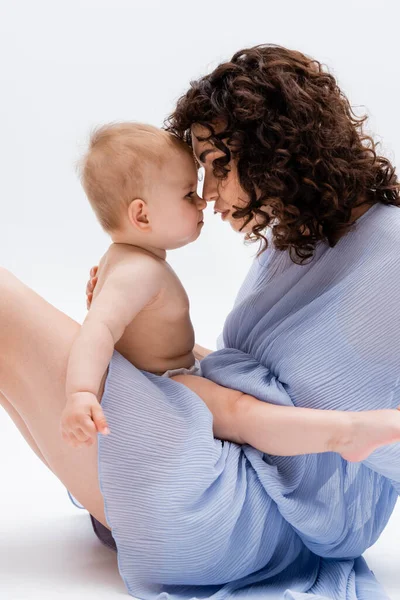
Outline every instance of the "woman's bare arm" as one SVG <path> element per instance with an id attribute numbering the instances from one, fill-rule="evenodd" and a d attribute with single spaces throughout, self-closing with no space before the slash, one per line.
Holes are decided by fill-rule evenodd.
<path id="1" fill-rule="evenodd" d="M 184 375 L 179 375 L 172 378 L 195 392 L 205 403 L 213 415 L 213 427 L 215 437 L 241 444 L 248 444 L 266 453 L 278 455 L 292 455 L 328 451 L 331 446 L 331 438 L 338 435 L 345 422 L 338 411 L 329 411 L 334 413 L 328 424 L 325 418 L 328 411 L 277 406 L 259 400 L 252 396 L 219 385 L 203 377 Z M 298 436 L 294 435 L 299 427 L 301 430 Z M 311 436 L 312 432 L 317 435 Z"/>
<path id="2" fill-rule="evenodd" d="M 193 351 L 195 358 L 200 361 L 208 355 L 212 353 L 213 351 L 197 344 L 195 344 Z"/>
<path id="3" fill-rule="evenodd" d="M 335 451 L 351 462 L 366 459 L 377 447 L 400 441 L 400 410 L 382 410 L 357 412 L 330 410 L 321 410 L 273 405 L 241 392 L 224 387 L 202 377 L 185 375 L 180 375 L 172 378 L 194 391 L 205 403 L 213 415 L 213 428 L 215 437 L 241 444 L 248 444 L 267 454 L 282 456 L 290 456 Z"/>

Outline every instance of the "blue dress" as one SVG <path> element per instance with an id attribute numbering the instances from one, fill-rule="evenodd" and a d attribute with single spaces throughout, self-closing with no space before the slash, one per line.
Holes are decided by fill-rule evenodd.
<path id="1" fill-rule="evenodd" d="M 394 508 L 400 487 L 400 443 L 377 450 L 364 463 L 348 463 L 335 453 L 289 457 L 268 456 L 248 446 L 241 446 L 213 439 L 211 413 L 195 394 L 177 382 L 140 371 L 115 351 L 111 362 L 102 403 L 112 434 L 99 437 L 99 478 L 108 522 L 117 545 L 119 570 L 130 594 L 138 598 L 172 600 L 241 598 L 299 600 L 382 600 L 388 597 L 360 555 L 378 539 Z M 303 266 L 294 264 L 287 253 L 270 248 L 255 261 L 224 324 L 221 348 L 202 361 L 202 375 L 222 385 L 243 391 L 270 403 L 325 409 L 360 410 L 397 407 L 400 403 L 400 209 L 379 204 L 375 205 L 356 222 L 356 227 L 333 248 L 319 242 L 314 260 Z"/>

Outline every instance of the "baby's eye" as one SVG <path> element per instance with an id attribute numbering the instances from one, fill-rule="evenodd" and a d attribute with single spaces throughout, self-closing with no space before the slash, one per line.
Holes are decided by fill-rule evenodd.
<path id="1" fill-rule="evenodd" d="M 186 198 L 190 199 L 188 200 L 192 200 L 194 199 L 195 191 L 193 191 L 189 192 L 186 196 Z"/>

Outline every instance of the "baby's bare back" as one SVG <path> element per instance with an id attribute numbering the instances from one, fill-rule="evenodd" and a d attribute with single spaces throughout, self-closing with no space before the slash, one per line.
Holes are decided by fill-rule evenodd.
<path id="1" fill-rule="evenodd" d="M 155 272 L 157 277 L 161 277 L 161 291 L 131 322 L 114 348 L 138 368 L 157 374 L 161 374 L 170 369 L 191 367 L 194 363 L 193 349 L 194 345 L 194 333 L 189 313 L 189 301 L 186 293 L 179 279 L 170 266 L 164 261 L 139 248 L 125 244 L 112 244 L 99 263 L 98 280 L 93 297 L 94 302 L 109 274 L 122 262 L 148 260 L 150 255 L 154 260 L 156 268 Z M 138 280 L 137 285 L 142 285 Z"/>

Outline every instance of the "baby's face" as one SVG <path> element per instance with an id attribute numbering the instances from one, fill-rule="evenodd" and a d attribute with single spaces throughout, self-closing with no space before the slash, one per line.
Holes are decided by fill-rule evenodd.
<path id="1" fill-rule="evenodd" d="M 198 174 L 193 156 L 188 152 L 178 149 L 172 149 L 162 168 L 154 167 L 151 171 L 152 180 L 149 190 L 149 200 L 148 204 L 150 220 L 153 235 L 157 240 L 159 246 L 167 250 L 181 247 L 196 240 L 200 234 L 203 224 L 203 211 L 207 203 L 197 195 Z"/>

